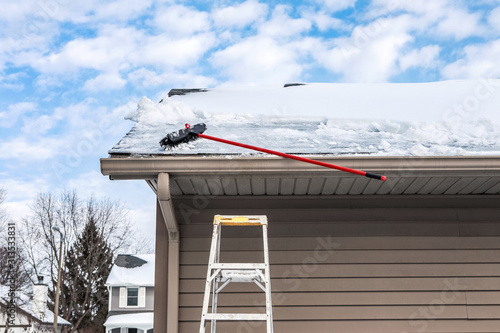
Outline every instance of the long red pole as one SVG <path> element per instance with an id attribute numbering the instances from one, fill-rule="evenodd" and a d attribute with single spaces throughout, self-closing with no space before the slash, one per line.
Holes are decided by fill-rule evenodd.
<path id="1" fill-rule="evenodd" d="M 199 137 L 223 143 L 241 147 L 283 157 L 300 161 L 318 165 L 321 166 L 339 170 L 375 179 L 384 181 L 387 179 L 386 177 L 371 173 L 358 170 L 335 165 L 306 158 L 288 154 L 254 146 L 249 145 L 236 142 L 215 137 L 203 134 L 197 134 Z"/>

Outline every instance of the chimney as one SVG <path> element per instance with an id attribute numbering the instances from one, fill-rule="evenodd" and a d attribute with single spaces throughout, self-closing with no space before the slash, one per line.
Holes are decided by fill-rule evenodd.
<path id="1" fill-rule="evenodd" d="M 48 293 L 48 285 L 44 283 L 44 276 L 38 276 L 38 283 L 33 285 L 33 295 L 32 310 L 37 318 L 44 320 L 47 307 Z"/>

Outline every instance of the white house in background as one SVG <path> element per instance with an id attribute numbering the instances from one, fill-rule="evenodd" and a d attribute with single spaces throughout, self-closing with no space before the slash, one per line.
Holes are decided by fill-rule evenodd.
<path id="1" fill-rule="evenodd" d="M 154 288 L 155 254 L 139 254 L 135 255 L 119 254 L 116 258 L 106 283 L 109 293 L 109 313 L 105 325 L 107 333 L 153 333 Z"/>
<path id="2" fill-rule="evenodd" d="M 26 295 L 16 291 L 15 302 L 16 307 L 11 309 L 11 305 L 10 290 L 8 286 L 0 285 L 0 331 L 4 332 L 8 324 L 9 332 L 40 333 L 53 332 L 54 313 L 47 308 L 48 292 L 48 286 L 43 282 L 43 278 L 41 275 L 38 279 L 38 283 L 33 285 L 33 298 L 31 299 Z M 58 332 L 61 332 L 63 327 L 72 324 L 58 316 Z"/>

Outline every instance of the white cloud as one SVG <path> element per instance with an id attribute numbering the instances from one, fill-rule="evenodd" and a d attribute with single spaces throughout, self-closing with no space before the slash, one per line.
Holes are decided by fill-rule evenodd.
<path id="1" fill-rule="evenodd" d="M 110 180 L 99 172 L 95 170 L 79 174 L 74 178 L 67 179 L 66 183 L 67 189 L 73 189 L 77 190 L 79 194 L 83 197 L 89 197 L 93 195 L 99 196 L 109 191 Z"/>
<path id="2" fill-rule="evenodd" d="M 217 52 L 212 55 L 211 60 L 212 64 L 228 77 L 230 82 L 244 84 L 281 83 L 299 79 L 302 72 L 302 66 L 298 63 L 296 51 L 291 45 L 281 45 L 271 38 L 255 36 L 244 40 L 225 49 Z"/>
<path id="3" fill-rule="evenodd" d="M 127 83 L 127 81 L 123 79 L 119 73 L 113 72 L 111 73 L 105 73 L 101 74 L 94 78 L 87 81 L 84 86 L 85 90 L 93 91 L 112 90 L 117 90 L 123 88 Z"/>
<path id="4" fill-rule="evenodd" d="M 23 218 L 30 214 L 30 208 L 29 208 L 37 194 L 37 193 L 49 190 L 49 185 L 45 178 L 40 177 L 40 178 L 30 179 L 32 180 L 15 178 L 1 179 L 0 182 L 7 192 L 7 196 L 4 204 L 6 211 L 12 220 L 18 222 Z"/>
<path id="5" fill-rule="evenodd" d="M 331 48 L 324 46 L 313 54 L 321 65 L 332 71 L 343 75 L 343 80 L 349 82 L 385 82 L 398 72 L 397 62 L 405 45 L 414 40 L 407 31 L 410 24 L 407 14 L 399 17 L 388 19 L 379 19 L 365 26 L 357 26 L 353 31 L 349 38 L 340 38 L 335 41 L 335 46 Z"/>
<path id="6" fill-rule="evenodd" d="M 217 41 L 213 33 L 198 33 L 188 36 L 172 36 L 166 32 L 160 35 L 147 35 L 146 32 L 132 27 L 124 28 L 119 28 L 115 26 L 105 26 L 100 31 L 98 37 L 85 39 L 80 38 L 69 41 L 58 53 L 53 53 L 34 61 L 33 66 L 41 72 L 43 76 L 40 83 L 44 85 L 59 82 L 51 79 L 51 76 L 60 77 L 69 77 L 73 74 L 77 74 L 83 69 L 92 69 L 100 72 L 97 77 L 92 78 L 87 81 L 84 88 L 89 91 L 121 89 L 127 84 L 123 77 L 128 72 L 132 72 L 143 66 L 151 66 L 162 72 L 170 71 L 175 68 L 184 68 L 189 67 L 196 63 Z"/>
<path id="7" fill-rule="evenodd" d="M 204 32 L 210 30 L 210 21 L 209 14 L 206 12 L 196 10 L 180 5 L 175 5 L 169 7 L 163 8 L 157 11 L 154 20 L 155 25 L 163 31 L 170 35 L 179 36 L 189 36 L 198 32 Z"/>
<path id="8" fill-rule="evenodd" d="M 372 8 L 367 17 L 375 17 L 389 15 L 394 15 L 398 13 L 405 12 L 411 14 L 414 22 L 413 30 L 423 34 L 440 36 L 445 38 L 452 37 L 458 40 L 472 36 L 478 36 L 487 32 L 481 22 L 482 13 L 478 12 L 470 12 L 463 1 L 441 0 L 435 0 L 431 1 L 425 0 L 400 1 L 388 0 L 373 0 L 371 6 Z"/>
<path id="9" fill-rule="evenodd" d="M 134 205 L 135 208 L 129 210 L 129 217 L 132 222 L 136 227 L 139 233 L 139 236 L 142 235 L 153 241 L 151 245 L 154 250 L 154 245 L 156 225 L 156 212 L 155 199 L 154 197 L 150 199 L 151 204 L 139 205 Z M 129 201 L 133 201 L 133 198 L 129 198 Z M 144 183 L 143 186 L 147 186 Z"/>
<path id="10" fill-rule="evenodd" d="M 88 158 L 94 158 L 98 154 L 104 154 L 108 148 L 115 144 L 117 139 L 130 129 L 130 124 L 123 121 L 124 115 L 130 112 L 130 108 L 124 108 L 123 104 L 128 105 L 126 100 L 121 96 L 120 106 L 111 110 L 98 104 L 94 99 L 87 99 L 76 104 L 65 107 L 58 107 L 50 114 L 25 119 L 21 135 L 6 138 L 0 141 L 0 159 L 5 160 L 38 161 L 49 161 L 55 158 L 61 158 L 66 160 L 64 164 L 72 170 Z"/>
<path id="11" fill-rule="evenodd" d="M 113 136 L 125 133 L 129 128 L 129 124 L 123 121 L 124 115 L 130 111 L 131 106 L 126 96 L 121 96 L 116 100 L 117 108 L 111 109 L 102 105 L 96 99 L 88 98 L 78 103 L 63 107 L 56 108 L 52 116 L 57 119 L 61 119 L 61 130 L 58 136 L 61 141 L 65 143 L 63 151 L 59 151 L 61 155 L 76 154 L 80 156 L 89 156 L 106 149 L 116 142 L 113 142 Z"/>
<path id="12" fill-rule="evenodd" d="M 213 33 L 203 33 L 177 39 L 173 39 L 166 35 L 154 36 L 147 39 L 141 49 L 137 51 L 137 63 L 155 66 L 159 69 L 176 68 L 180 68 L 187 67 L 197 62 L 203 55 L 206 52 L 215 45 L 217 41 Z"/>
<path id="13" fill-rule="evenodd" d="M 25 84 L 20 81 L 27 76 L 24 72 L 16 72 L 18 73 L 13 73 L 6 75 L 1 75 L 0 73 L 0 87 L 6 89 L 18 91 L 22 91 L 24 89 L 24 85 Z M 0 59 L 0 72 L 1 70 L 1 61 Z"/>
<path id="14" fill-rule="evenodd" d="M 121 20 L 125 21 L 139 16 L 143 14 L 145 10 L 149 10 L 152 3 L 152 0 L 143 0 L 139 1 L 135 0 L 116 0 L 118 1 L 100 3 L 96 6 L 95 15 L 98 19 L 115 20 Z"/>
<path id="15" fill-rule="evenodd" d="M 87 39 L 80 38 L 69 41 L 62 49 L 59 53 L 53 53 L 34 62 L 33 66 L 43 73 L 65 74 L 69 72 L 73 72 L 83 68 L 94 69 L 104 71 L 116 70 L 126 68 L 130 63 L 126 60 L 136 52 L 137 45 L 144 36 L 134 28 L 119 28 L 112 26 L 106 26 L 101 31 L 98 37 Z"/>
<path id="16" fill-rule="evenodd" d="M 268 5 L 263 3 L 258 2 L 258 0 L 248 0 L 235 6 L 224 7 L 213 10 L 212 17 L 215 25 L 221 27 L 228 27 L 243 28 L 265 17 L 268 12 Z"/>
<path id="17" fill-rule="evenodd" d="M 277 5 L 274 10 L 270 19 L 258 23 L 256 35 L 247 38 L 241 39 L 222 50 L 213 53 L 210 59 L 212 65 L 228 78 L 229 82 L 237 84 L 254 84 L 277 83 L 299 80 L 303 70 L 302 60 L 304 56 L 309 54 L 313 48 L 314 38 L 303 38 L 299 36 L 313 26 L 309 19 L 301 18 L 292 18 L 289 14 L 292 8 L 284 5 Z"/>
<path id="18" fill-rule="evenodd" d="M 59 138 L 28 137 L 22 136 L 17 137 L 4 141 L 0 141 L 0 150 L 3 154 L 0 154 L 0 159 L 12 160 L 35 161 L 47 160 L 52 158 L 57 155 L 59 150 L 64 145 Z"/>
<path id="19" fill-rule="evenodd" d="M 437 66 L 437 58 L 439 57 L 440 49 L 439 45 L 429 45 L 420 49 L 416 49 L 411 51 L 400 57 L 399 61 L 402 72 L 413 67 L 429 68 Z"/>
<path id="20" fill-rule="evenodd" d="M 7 195 L 6 200 L 9 201 L 30 200 L 35 197 L 37 192 L 46 190 L 48 188 L 48 184 L 45 179 L 40 177 L 31 180 L 15 178 L 1 179 L 2 186 L 7 190 Z"/>
<path id="21" fill-rule="evenodd" d="M 32 118 L 26 117 L 24 120 L 24 124 L 22 128 L 22 132 L 31 137 L 44 134 L 51 129 L 57 124 L 58 119 L 49 115 L 43 115 L 36 117 L 30 117 Z"/>
<path id="22" fill-rule="evenodd" d="M 56 74 L 45 74 L 41 73 L 43 74 L 39 74 L 33 83 L 34 86 L 42 91 L 46 93 L 51 92 L 48 94 L 53 94 L 57 92 L 57 87 L 61 87 L 65 84 L 64 83 L 60 76 Z M 46 95 L 45 99 L 50 96 Z"/>
<path id="23" fill-rule="evenodd" d="M 302 17 L 314 23 L 320 31 L 326 31 L 336 29 L 343 30 L 347 30 L 351 28 L 351 24 L 347 24 L 347 23 L 341 20 L 330 15 L 323 11 L 315 11 L 307 10 L 302 13 Z"/>
<path id="24" fill-rule="evenodd" d="M 135 86 L 141 86 L 146 88 L 153 87 L 157 87 L 165 82 L 165 78 L 154 71 L 149 70 L 145 68 L 140 68 L 128 74 L 128 81 Z"/>
<path id="25" fill-rule="evenodd" d="M 18 103 L 9 105 L 8 110 L 6 111 L 0 111 L 0 127 L 9 128 L 15 125 L 20 117 L 29 112 L 36 110 L 38 106 L 36 103 L 30 102 L 22 102 Z"/>
<path id="26" fill-rule="evenodd" d="M 1 82 L 0 80 L 0 88 L 7 89 L 5 90 L 21 91 L 25 88 L 23 83 L 17 83 Z"/>
<path id="27" fill-rule="evenodd" d="M 129 0 L 103 1 L 93 0 L 80 1 L 58 0 L 41 0 L 37 1 L 29 0 L 20 0 L 16 1 L 3 1 L 0 16 L 0 21 L 5 22 L 23 22 L 23 30 L 27 31 L 37 29 L 42 23 L 51 21 L 58 22 L 87 23 L 93 21 L 111 20 L 114 21 L 121 20 L 125 21 L 136 17 L 144 13 L 152 4 L 152 0 L 143 0 L 139 1 Z"/>
<path id="28" fill-rule="evenodd" d="M 175 72 L 162 72 L 161 74 L 144 68 L 141 68 L 128 74 L 128 80 L 136 86 L 141 86 L 146 88 L 164 85 L 194 87 L 208 87 L 213 86 L 218 82 L 214 79 L 206 76 L 194 74 L 189 71 Z"/>
<path id="29" fill-rule="evenodd" d="M 17 1 L 2 1 L 2 9 L 0 12 L 0 18 L 2 22 L 11 21 L 18 21 L 22 19 L 27 15 L 32 15 L 35 11 L 34 6 L 30 6 L 31 1 L 27 0 L 21 0 Z"/>
<path id="30" fill-rule="evenodd" d="M 382 7 L 391 12 L 398 10 L 402 10 L 415 13 L 424 14 L 430 14 L 443 15 L 434 11 L 438 11 L 448 5 L 449 0 L 435 0 L 433 1 L 423 0 L 403 1 L 385 0 L 373 0 L 372 6 L 378 7 Z"/>
<path id="31" fill-rule="evenodd" d="M 25 31 L 18 21 L 6 26 L 0 24 L 0 73 L 9 67 L 13 67 L 18 70 L 25 66 L 30 66 L 32 62 L 41 57 L 49 50 L 51 42 L 56 34 L 57 25 L 49 23 L 43 23 L 39 30 L 31 31 Z"/>
<path id="32" fill-rule="evenodd" d="M 443 36 L 450 36 L 458 40 L 473 36 L 481 35 L 484 31 L 479 22 L 482 16 L 478 13 L 470 13 L 462 9 L 447 8 L 443 19 L 439 20 L 437 27 L 437 32 Z"/>
<path id="33" fill-rule="evenodd" d="M 447 79 L 460 79 L 491 78 L 496 78 L 500 77 L 500 68 L 498 65 L 498 59 L 500 59 L 500 39 L 499 39 L 483 44 L 469 45 L 464 48 L 464 57 L 444 67 L 442 71 L 443 77 Z"/>
<path id="34" fill-rule="evenodd" d="M 500 7 L 498 7 L 496 8 L 490 12 L 490 14 L 488 18 L 488 22 L 492 28 L 493 27 L 497 32 L 500 32 Z"/>
<path id="35" fill-rule="evenodd" d="M 271 19 L 261 24 L 258 29 L 259 34 L 263 36 L 268 36 L 276 38 L 283 37 L 295 37 L 308 30 L 311 28 L 311 23 L 309 20 L 302 18 L 295 19 L 290 17 L 288 14 L 291 9 L 289 6 L 282 5 L 278 5 L 273 12 Z"/>
<path id="36" fill-rule="evenodd" d="M 317 0 L 318 3 L 323 6 L 330 11 L 335 12 L 347 9 L 351 7 L 354 7 L 356 0 Z"/>

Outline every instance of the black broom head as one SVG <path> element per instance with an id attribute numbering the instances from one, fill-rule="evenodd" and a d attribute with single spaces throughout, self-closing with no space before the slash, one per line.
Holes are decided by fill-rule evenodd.
<path id="1" fill-rule="evenodd" d="M 198 134 L 202 133 L 206 130 L 206 126 L 203 122 L 192 126 L 186 123 L 186 128 L 182 129 L 178 131 L 169 133 L 159 142 L 161 146 L 165 149 L 171 149 L 176 147 L 181 144 L 190 142 L 194 141 L 198 138 Z"/>

